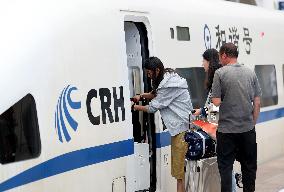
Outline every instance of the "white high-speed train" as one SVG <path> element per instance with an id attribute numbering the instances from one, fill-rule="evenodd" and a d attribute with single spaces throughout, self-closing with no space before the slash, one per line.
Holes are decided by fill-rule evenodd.
<path id="1" fill-rule="evenodd" d="M 182 0 L 176 1 L 125 0 L 121 1 L 111 0 L 98 1 L 92 0 L 48 0 L 44 1 L 27 0 L 23 1 L 0 1 L 0 64 L 1 68 L 0 83 L 0 191 L 82 191 L 117 192 L 147 190 L 161 192 L 176 191 L 176 184 L 170 173 L 170 137 L 168 131 L 164 129 L 159 113 L 154 115 L 144 114 L 131 114 L 131 99 L 132 95 L 151 90 L 150 84 L 143 71 L 143 62 L 150 56 L 157 56 L 163 61 L 166 67 L 174 68 L 179 74 L 187 79 L 194 107 L 202 106 L 205 99 L 203 81 L 205 76 L 201 63 L 201 54 L 208 48 L 219 49 L 223 42 L 232 42 L 239 47 L 239 61 L 256 71 L 263 92 L 261 113 L 256 127 L 258 147 L 258 163 L 263 162 L 284 154 L 284 87 L 283 83 L 284 59 L 283 49 L 284 41 L 284 14 L 251 6 L 227 2 L 219 2 Z"/>

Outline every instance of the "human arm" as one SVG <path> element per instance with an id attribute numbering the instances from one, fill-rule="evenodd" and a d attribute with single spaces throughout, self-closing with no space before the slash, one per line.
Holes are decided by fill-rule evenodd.
<path id="1" fill-rule="evenodd" d="M 139 95 L 135 95 L 133 98 L 134 103 L 135 102 L 139 102 L 142 98 L 143 100 L 143 98 L 148 99 L 150 100 L 153 99 L 155 96 L 156 95 L 151 92 L 147 93 L 143 93 Z"/>
<path id="2" fill-rule="evenodd" d="M 173 100 L 177 98 L 179 95 L 183 93 L 183 92 L 184 91 L 179 88 L 162 88 L 157 91 L 157 94 L 155 98 L 153 98 L 149 104 L 148 112 L 150 113 L 154 113 L 159 110 L 160 110 L 169 106 Z"/>
<path id="3" fill-rule="evenodd" d="M 144 106 L 138 105 L 133 105 L 133 109 L 135 110 L 142 111 L 150 113 L 155 113 L 155 112 L 168 106 L 181 92 L 181 90 L 177 88 L 165 88 L 163 89 L 159 89 L 156 96 L 153 98 L 149 104 L 149 105 Z"/>
<path id="4" fill-rule="evenodd" d="M 220 106 L 221 102 L 221 84 L 219 74 L 216 72 L 215 71 L 212 87 L 212 103 L 216 106 Z"/>
<path id="5" fill-rule="evenodd" d="M 194 109 L 195 112 L 193 113 L 192 114 L 196 116 L 200 115 L 201 113 L 201 108 L 197 109 Z"/>
<path id="6" fill-rule="evenodd" d="M 146 99 L 150 99 L 150 100 L 154 98 L 156 95 L 151 92 L 149 93 L 144 93 L 140 95 L 141 97 Z"/>
<path id="7" fill-rule="evenodd" d="M 144 98 L 149 99 L 153 99 L 156 95 L 151 92 L 147 93 L 145 93 L 138 95 L 134 96 L 133 99 L 134 102 L 137 103 L 142 99 Z M 149 112 L 149 107 L 148 105 L 144 106 L 140 105 L 134 105 L 132 106 L 134 111 L 138 111 Z"/>
<path id="8" fill-rule="evenodd" d="M 212 103 L 216 106 L 220 106 L 221 102 L 221 98 L 212 98 Z"/>
<path id="9" fill-rule="evenodd" d="M 254 91 L 253 108 L 253 116 L 254 124 L 256 124 L 257 120 L 258 117 L 260 112 L 261 98 L 260 99 L 262 92 L 261 94 L 261 89 L 256 75 L 254 72 Z"/>
<path id="10" fill-rule="evenodd" d="M 140 105 L 133 105 L 134 112 L 135 111 L 139 111 L 148 112 L 148 110 L 149 106 L 148 105 L 144 106 Z"/>
<path id="11" fill-rule="evenodd" d="M 253 101 L 253 118 L 254 124 L 256 124 L 258 116 L 259 116 L 260 110 L 260 97 L 255 97 Z"/>

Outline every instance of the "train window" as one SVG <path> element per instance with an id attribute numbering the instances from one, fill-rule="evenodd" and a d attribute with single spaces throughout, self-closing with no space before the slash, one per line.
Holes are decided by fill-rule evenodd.
<path id="1" fill-rule="evenodd" d="M 174 29 L 172 28 L 170 28 L 171 39 L 174 39 Z"/>
<path id="2" fill-rule="evenodd" d="M 132 97 L 137 94 L 141 94 L 141 81 L 140 68 L 135 66 L 133 67 L 129 67 L 129 74 L 130 90 L 130 96 Z"/>
<path id="3" fill-rule="evenodd" d="M 0 163 L 3 164 L 10 163 L 33 158 L 40 156 L 41 146 L 37 116 L 36 105 L 33 96 L 30 94 L 28 94 L 2 114 L 0 116 Z"/>
<path id="4" fill-rule="evenodd" d="M 133 77 L 134 89 L 135 94 L 141 94 L 141 78 L 140 73 L 141 73 L 139 68 L 133 68 L 132 73 L 133 73 Z"/>
<path id="5" fill-rule="evenodd" d="M 182 77 L 186 79 L 189 87 L 189 90 L 192 102 L 194 108 L 198 108 L 204 106 L 205 101 L 207 97 L 207 92 L 205 88 L 205 77 L 206 73 L 204 71 L 203 67 L 194 67 L 192 68 L 177 68 L 175 71 Z"/>
<path id="6" fill-rule="evenodd" d="M 255 68 L 255 72 L 258 78 L 260 86 L 262 90 L 261 103 L 261 107 L 264 107 L 273 105 L 277 105 L 278 101 L 277 84 L 275 66 L 273 65 L 256 65 Z"/>
<path id="7" fill-rule="evenodd" d="M 187 27 L 182 27 L 178 26 L 176 27 L 177 35 L 177 40 L 182 41 L 190 41 L 190 37 L 189 28 Z"/>

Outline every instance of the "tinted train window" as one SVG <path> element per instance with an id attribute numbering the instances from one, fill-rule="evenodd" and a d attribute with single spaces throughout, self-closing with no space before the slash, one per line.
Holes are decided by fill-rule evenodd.
<path id="1" fill-rule="evenodd" d="M 182 41 L 190 41 L 190 37 L 189 28 L 187 27 L 181 27 L 177 26 L 176 28 L 177 32 L 177 40 Z"/>
<path id="2" fill-rule="evenodd" d="M 255 68 L 255 72 L 258 78 L 260 86 L 262 90 L 261 102 L 261 106 L 264 107 L 273 105 L 277 105 L 278 101 L 277 84 L 275 66 L 273 65 L 256 65 Z"/>
<path id="3" fill-rule="evenodd" d="M 195 67 L 193 68 L 177 68 L 175 71 L 182 77 L 186 79 L 189 87 L 189 91 L 190 93 L 193 106 L 195 108 L 203 107 L 207 97 L 207 93 L 205 87 L 205 82 L 204 84 L 205 78 L 205 74 L 203 67 Z"/>
<path id="4" fill-rule="evenodd" d="M 130 97 L 132 97 L 136 95 L 137 94 L 141 94 L 141 89 L 142 91 L 141 84 L 141 78 L 140 73 L 141 73 L 139 68 L 134 66 L 135 67 L 129 67 L 128 69 L 129 73 L 129 77 L 130 93 Z"/>
<path id="5" fill-rule="evenodd" d="M 174 39 L 174 29 L 172 28 L 170 28 L 171 39 Z"/>
<path id="6" fill-rule="evenodd" d="M 4 164 L 34 158 L 39 156 L 41 149 L 39 130 L 36 107 L 34 99 L 32 95 L 28 94 L 2 114 L 0 116 L 0 163 Z"/>

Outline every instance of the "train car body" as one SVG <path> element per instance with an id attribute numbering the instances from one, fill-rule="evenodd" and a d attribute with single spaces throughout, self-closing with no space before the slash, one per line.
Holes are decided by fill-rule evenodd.
<path id="1" fill-rule="evenodd" d="M 0 64 L 1 68 L 0 85 L 1 90 L 0 99 L 0 121 L 1 125 L 0 142 L 0 191 L 69 191 L 130 192 L 144 190 L 167 192 L 176 191 L 176 184 L 170 173 L 170 135 L 163 125 L 159 113 L 153 115 L 132 113 L 130 97 L 150 89 L 150 83 L 143 71 L 143 62 L 150 56 L 158 56 L 167 67 L 174 68 L 179 74 L 187 79 L 194 107 L 201 107 L 205 100 L 203 82 L 205 75 L 201 65 L 201 54 L 208 48 L 219 49 L 223 42 L 232 42 L 239 46 L 239 62 L 256 71 L 261 83 L 263 94 L 261 113 L 256 127 L 258 147 L 258 163 L 267 161 L 284 153 L 284 88 L 283 84 L 284 56 L 282 47 L 284 43 L 284 14 L 255 7 L 226 2 L 190 1 L 128 1 L 124 1 L 56 0 L 41 1 L 28 0 L 0 2 Z"/>

